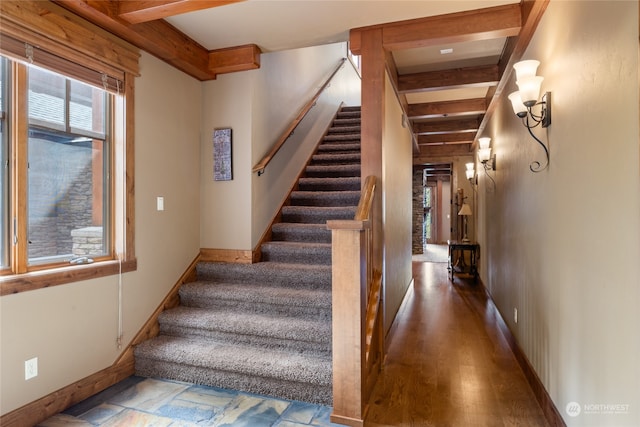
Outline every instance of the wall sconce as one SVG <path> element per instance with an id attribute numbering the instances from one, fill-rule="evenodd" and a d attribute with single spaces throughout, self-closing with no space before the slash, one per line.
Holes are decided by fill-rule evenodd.
<path id="1" fill-rule="evenodd" d="M 496 170 L 496 154 L 491 155 L 491 151 L 490 144 L 491 138 L 487 137 L 482 137 L 478 139 L 479 145 L 478 156 L 479 160 L 483 165 L 485 172 L 490 169 L 491 170 Z"/>
<path id="2" fill-rule="evenodd" d="M 492 156 L 490 145 L 491 138 L 487 137 L 478 138 L 479 147 L 478 152 L 478 159 L 483 166 L 486 175 L 493 183 L 494 189 L 496 186 L 495 180 L 489 175 L 488 170 L 496 170 L 496 157 L 495 152 Z"/>
<path id="3" fill-rule="evenodd" d="M 536 60 L 526 60 L 517 63 L 513 66 L 516 72 L 516 81 L 519 91 L 513 92 L 508 96 L 515 114 L 522 119 L 524 125 L 532 137 L 541 145 L 545 152 L 546 158 L 546 162 L 543 166 L 539 161 L 533 161 L 530 165 L 531 172 L 540 172 L 549 166 L 549 152 L 548 148 L 540 139 L 535 136 L 531 129 L 540 125 L 545 128 L 551 125 L 551 92 L 546 92 L 538 102 L 538 99 L 542 82 L 544 78 L 541 76 L 535 76 L 540 62 Z M 532 109 L 536 106 L 540 106 L 540 113 L 536 114 Z"/>
<path id="4" fill-rule="evenodd" d="M 466 168 L 465 175 L 466 173 L 466 178 L 471 182 L 473 179 L 475 175 L 475 171 L 474 168 L 475 164 L 472 162 L 470 162 L 465 164 Z"/>

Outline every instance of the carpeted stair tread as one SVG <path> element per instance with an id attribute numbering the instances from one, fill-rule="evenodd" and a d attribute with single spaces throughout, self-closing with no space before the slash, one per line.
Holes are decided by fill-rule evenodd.
<path id="1" fill-rule="evenodd" d="M 308 165 L 305 170 L 308 177 L 349 177 L 360 176 L 361 172 L 360 163 L 355 164 L 337 165 Z"/>
<path id="2" fill-rule="evenodd" d="M 331 207 L 303 206 L 285 206 L 282 210 L 282 217 L 284 222 L 292 222 L 309 223 L 326 224 L 327 219 L 328 220 L 353 219 L 356 211 L 356 206 L 338 207 L 339 208 Z"/>
<path id="3" fill-rule="evenodd" d="M 272 240 L 283 240 L 305 242 L 331 243 L 331 231 L 327 229 L 326 224 L 298 223 L 280 222 L 282 223 L 277 223 L 272 226 Z"/>
<path id="4" fill-rule="evenodd" d="M 336 117 L 336 118 L 340 119 L 349 118 L 361 118 L 361 111 L 359 110 L 347 111 L 348 110 L 343 110 L 339 112 L 338 113 Z"/>
<path id="5" fill-rule="evenodd" d="M 347 153 L 356 152 L 360 152 L 360 141 L 359 139 L 356 141 L 346 141 L 342 142 L 336 141 L 327 142 L 323 144 L 318 145 L 318 153 L 324 153 L 339 152 L 341 151 Z"/>
<path id="6" fill-rule="evenodd" d="M 327 142 L 336 143 L 346 142 L 353 143 L 360 143 L 361 136 L 360 133 L 337 133 L 333 134 L 329 134 L 325 135 L 323 139 L 323 143 Z"/>
<path id="7" fill-rule="evenodd" d="M 222 371 L 239 372 L 251 375 L 266 377 L 274 377 L 294 381 L 299 381 L 303 379 L 312 384 L 322 385 L 330 382 L 330 376 L 323 372 L 318 372 L 310 363 L 320 362 L 330 369 L 331 358 L 325 355 L 292 354 L 289 352 L 270 349 L 261 349 L 256 353 L 254 346 L 231 344 L 213 341 L 197 342 L 188 338 L 168 336 L 159 336 L 153 339 L 143 342 L 136 349 L 136 356 L 162 360 L 168 360 L 184 364 L 188 366 L 210 366 Z"/>
<path id="8" fill-rule="evenodd" d="M 355 141 L 350 140 L 343 142 L 330 142 L 324 143 L 318 146 L 317 153 L 340 152 L 350 153 L 355 152 L 360 152 L 361 146 L 359 140 Z"/>
<path id="9" fill-rule="evenodd" d="M 265 242 L 262 246 L 262 257 L 263 261 L 283 262 L 285 261 L 306 264 L 314 264 L 331 265 L 331 243 L 317 243 L 280 241 Z"/>
<path id="10" fill-rule="evenodd" d="M 199 308 L 212 308 L 227 307 L 239 312 L 248 307 L 262 312 L 273 313 L 277 312 L 289 315 L 301 314 L 315 318 L 330 318 L 331 312 L 331 289 L 299 289 L 288 287 L 265 286 L 261 284 L 243 283 L 223 283 L 202 281 L 188 283 L 182 286 L 179 291 L 181 305 Z"/>
<path id="11" fill-rule="evenodd" d="M 288 287 L 303 289 L 316 289 L 323 288 L 330 289 L 331 283 L 331 267 L 324 265 L 313 265 L 271 262 L 262 262 L 251 264 L 219 263 L 211 262 L 199 262 L 196 268 L 198 280 L 216 281 L 230 283 L 250 283 L 261 284 L 265 286 Z"/>
<path id="12" fill-rule="evenodd" d="M 200 308 L 180 306 L 164 312 L 159 316 L 160 333 L 174 336 L 197 337 L 202 337 L 206 339 L 222 339 L 226 342 L 233 342 L 257 345 L 261 347 L 276 348 L 292 348 L 302 352 L 309 350 L 329 353 L 331 346 L 331 320 L 321 319 L 313 319 L 279 316 L 266 313 L 246 313 L 242 316 L 238 316 L 236 310 L 211 310 Z"/>
<path id="13" fill-rule="evenodd" d="M 332 406 L 332 385 L 310 385 L 302 381 L 290 381 L 277 378 L 269 378 L 247 375 L 236 372 L 226 372 L 203 366 L 184 366 L 167 361 L 141 359 L 136 359 L 136 373 L 141 376 L 165 378 L 178 381 L 244 391 L 260 395 L 266 395 L 284 399 L 301 401 L 328 406 Z"/>
<path id="14" fill-rule="evenodd" d="M 344 177 L 316 178 L 312 177 L 304 178 L 300 178 L 298 182 L 298 187 L 300 191 L 360 191 L 361 185 L 361 180 L 359 176 L 357 177 Z"/>
<path id="15" fill-rule="evenodd" d="M 290 201 L 292 205 L 303 206 L 320 206 L 329 207 L 352 206 L 357 206 L 360 198 L 360 191 L 346 191 L 295 191 L 291 193 Z"/>
<path id="16" fill-rule="evenodd" d="M 167 378 L 219 387 L 224 387 L 291 399 L 299 396 L 307 401 L 327 404 L 331 404 L 331 358 L 327 356 L 299 354 L 286 351 L 262 348 L 258 351 L 252 346 L 222 343 L 218 342 L 162 335 L 139 344 L 135 350 L 136 372 L 143 376 L 152 376 L 158 373 Z"/>
<path id="17" fill-rule="evenodd" d="M 361 122 L 360 117 L 339 117 L 333 120 L 332 126 L 338 128 L 347 126 L 352 127 L 359 127 Z"/>
<path id="18" fill-rule="evenodd" d="M 352 163 L 360 163 L 361 157 L 360 152 L 350 152 L 346 153 L 342 152 L 334 153 L 317 154 L 312 156 L 313 164 L 319 164 Z"/>
<path id="19" fill-rule="evenodd" d="M 350 126 L 343 126 L 333 127 L 329 128 L 328 132 L 326 133 L 330 134 L 334 134 L 338 133 L 342 134 L 344 133 L 359 134 L 361 131 L 361 126 L 359 125 L 352 125 Z"/>

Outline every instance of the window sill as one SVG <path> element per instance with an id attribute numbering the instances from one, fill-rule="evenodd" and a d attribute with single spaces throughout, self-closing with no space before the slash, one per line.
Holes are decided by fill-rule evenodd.
<path id="1" fill-rule="evenodd" d="M 80 265 L 69 266 L 53 269 L 32 272 L 16 275 L 0 276 L 0 296 L 8 295 L 40 289 L 74 282 L 93 279 L 137 270 L 137 260 L 133 259 L 121 262 L 113 260 Z"/>

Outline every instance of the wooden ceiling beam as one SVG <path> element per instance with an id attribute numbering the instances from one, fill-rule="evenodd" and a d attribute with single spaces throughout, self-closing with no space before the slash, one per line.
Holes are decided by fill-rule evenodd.
<path id="1" fill-rule="evenodd" d="M 413 124 L 413 130 L 418 135 L 432 135 L 448 133 L 460 133 L 477 132 L 479 125 L 479 119 L 467 119 L 465 120 L 450 120 L 442 121 L 418 122 Z"/>
<path id="2" fill-rule="evenodd" d="M 188 12 L 222 6 L 245 0 L 125 0 L 118 0 L 118 16 L 125 21 L 132 24 L 137 24 L 165 18 L 171 16 Z"/>
<path id="3" fill-rule="evenodd" d="M 432 91 L 468 87 L 487 87 L 496 85 L 500 79 L 498 65 L 489 65 L 487 66 L 482 66 L 426 72 L 402 75 L 398 77 L 398 84 L 400 93 Z"/>
<path id="4" fill-rule="evenodd" d="M 215 79 L 215 75 L 208 71 L 208 53 L 206 49 L 165 21 L 159 20 L 134 25 L 127 22 L 118 16 L 117 4 L 111 1 L 91 0 L 52 0 L 52 1 L 125 40 L 137 47 L 159 58 L 192 76 L 200 80 L 206 80 Z"/>
<path id="5" fill-rule="evenodd" d="M 260 68 L 260 57 L 261 51 L 257 45 L 253 44 L 226 49 L 221 49 L 209 52 L 209 70 L 215 74 L 221 74 Z"/>
<path id="6" fill-rule="evenodd" d="M 426 145 L 434 145 L 455 144 L 453 145 L 472 143 L 475 137 L 475 133 L 461 132 L 463 133 L 432 134 L 434 135 L 418 135 L 417 140 L 419 146 Z"/>
<path id="7" fill-rule="evenodd" d="M 458 144 L 454 145 L 420 146 L 420 153 L 414 157 L 413 162 L 415 164 L 422 164 L 430 162 L 435 158 L 447 158 L 457 156 L 467 156 L 472 154 L 471 149 L 471 144 Z"/>
<path id="8" fill-rule="evenodd" d="M 484 98 L 476 98 L 474 99 L 469 99 L 413 104 L 408 105 L 408 116 L 410 120 L 421 119 L 428 119 L 433 118 L 484 114 L 487 107 L 487 100 Z"/>
<path id="9" fill-rule="evenodd" d="M 216 57 L 216 50 L 209 51 L 164 20 L 157 20 L 136 24 L 132 24 L 122 19 L 119 15 L 117 2 L 100 0 L 51 0 L 55 3 L 141 49 L 155 56 L 191 76 L 202 81 L 215 79 L 217 74 L 216 59 L 212 61 L 212 57 Z M 238 58 L 240 62 L 236 64 L 232 64 L 227 61 L 223 61 L 224 65 L 220 70 L 232 70 L 223 72 L 241 71 L 259 68 L 259 59 L 246 60 L 246 46 L 240 46 L 237 55 L 233 55 L 233 48 L 224 49 L 226 58 Z"/>
<path id="10" fill-rule="evenodd" d="M 350 47 L 353 54 L 360 55 L 361 38 L 362 32 L 369 29 L 382 28 L 383 32 L 383 47 L 389 51 L 415 48 L 442 44 L 516 36 L 521 29 L 522 15 L 520 4 L 506 5 L 410 20 L 401 21 L 353 29 L 350 32 Z"/>

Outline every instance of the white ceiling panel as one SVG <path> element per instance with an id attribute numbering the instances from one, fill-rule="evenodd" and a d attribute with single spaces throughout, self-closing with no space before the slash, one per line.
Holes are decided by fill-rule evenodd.
<path id="1" fill-rule="evenodd" d="M 168 22 L 209 50 L 249 44 L 256 44 L 265 52 L 282 50 L 336 42 L 348 40 L 348 29 L 377 24 L 515 3 L 519 2 L 512 0 L 327 0 L 250 0 L 224 6 L 187 13 L 166 18 Z"/>
<path id="2" fill-rule="evenodd" d="M 504 47 L 507 38 L 501 38 L 435 46 L 397 51 L 393 53 L 399 75 L 407 74 L 458 68 L 487 65 L 496 64 Z M 451 53 L 440 53 L 445 49 Z"/>
<path id="3" fill-rule="evenodd" d="M 487 87 L 473 87 L 469 88 L 461 88 L 445 90 L 432 91 L 408 93 L 405 95 L 409 104 L 410 104 L 449 101 L 458 100 L 478 98 L 482 98 L 486 97 L 488 89 Z"/>

